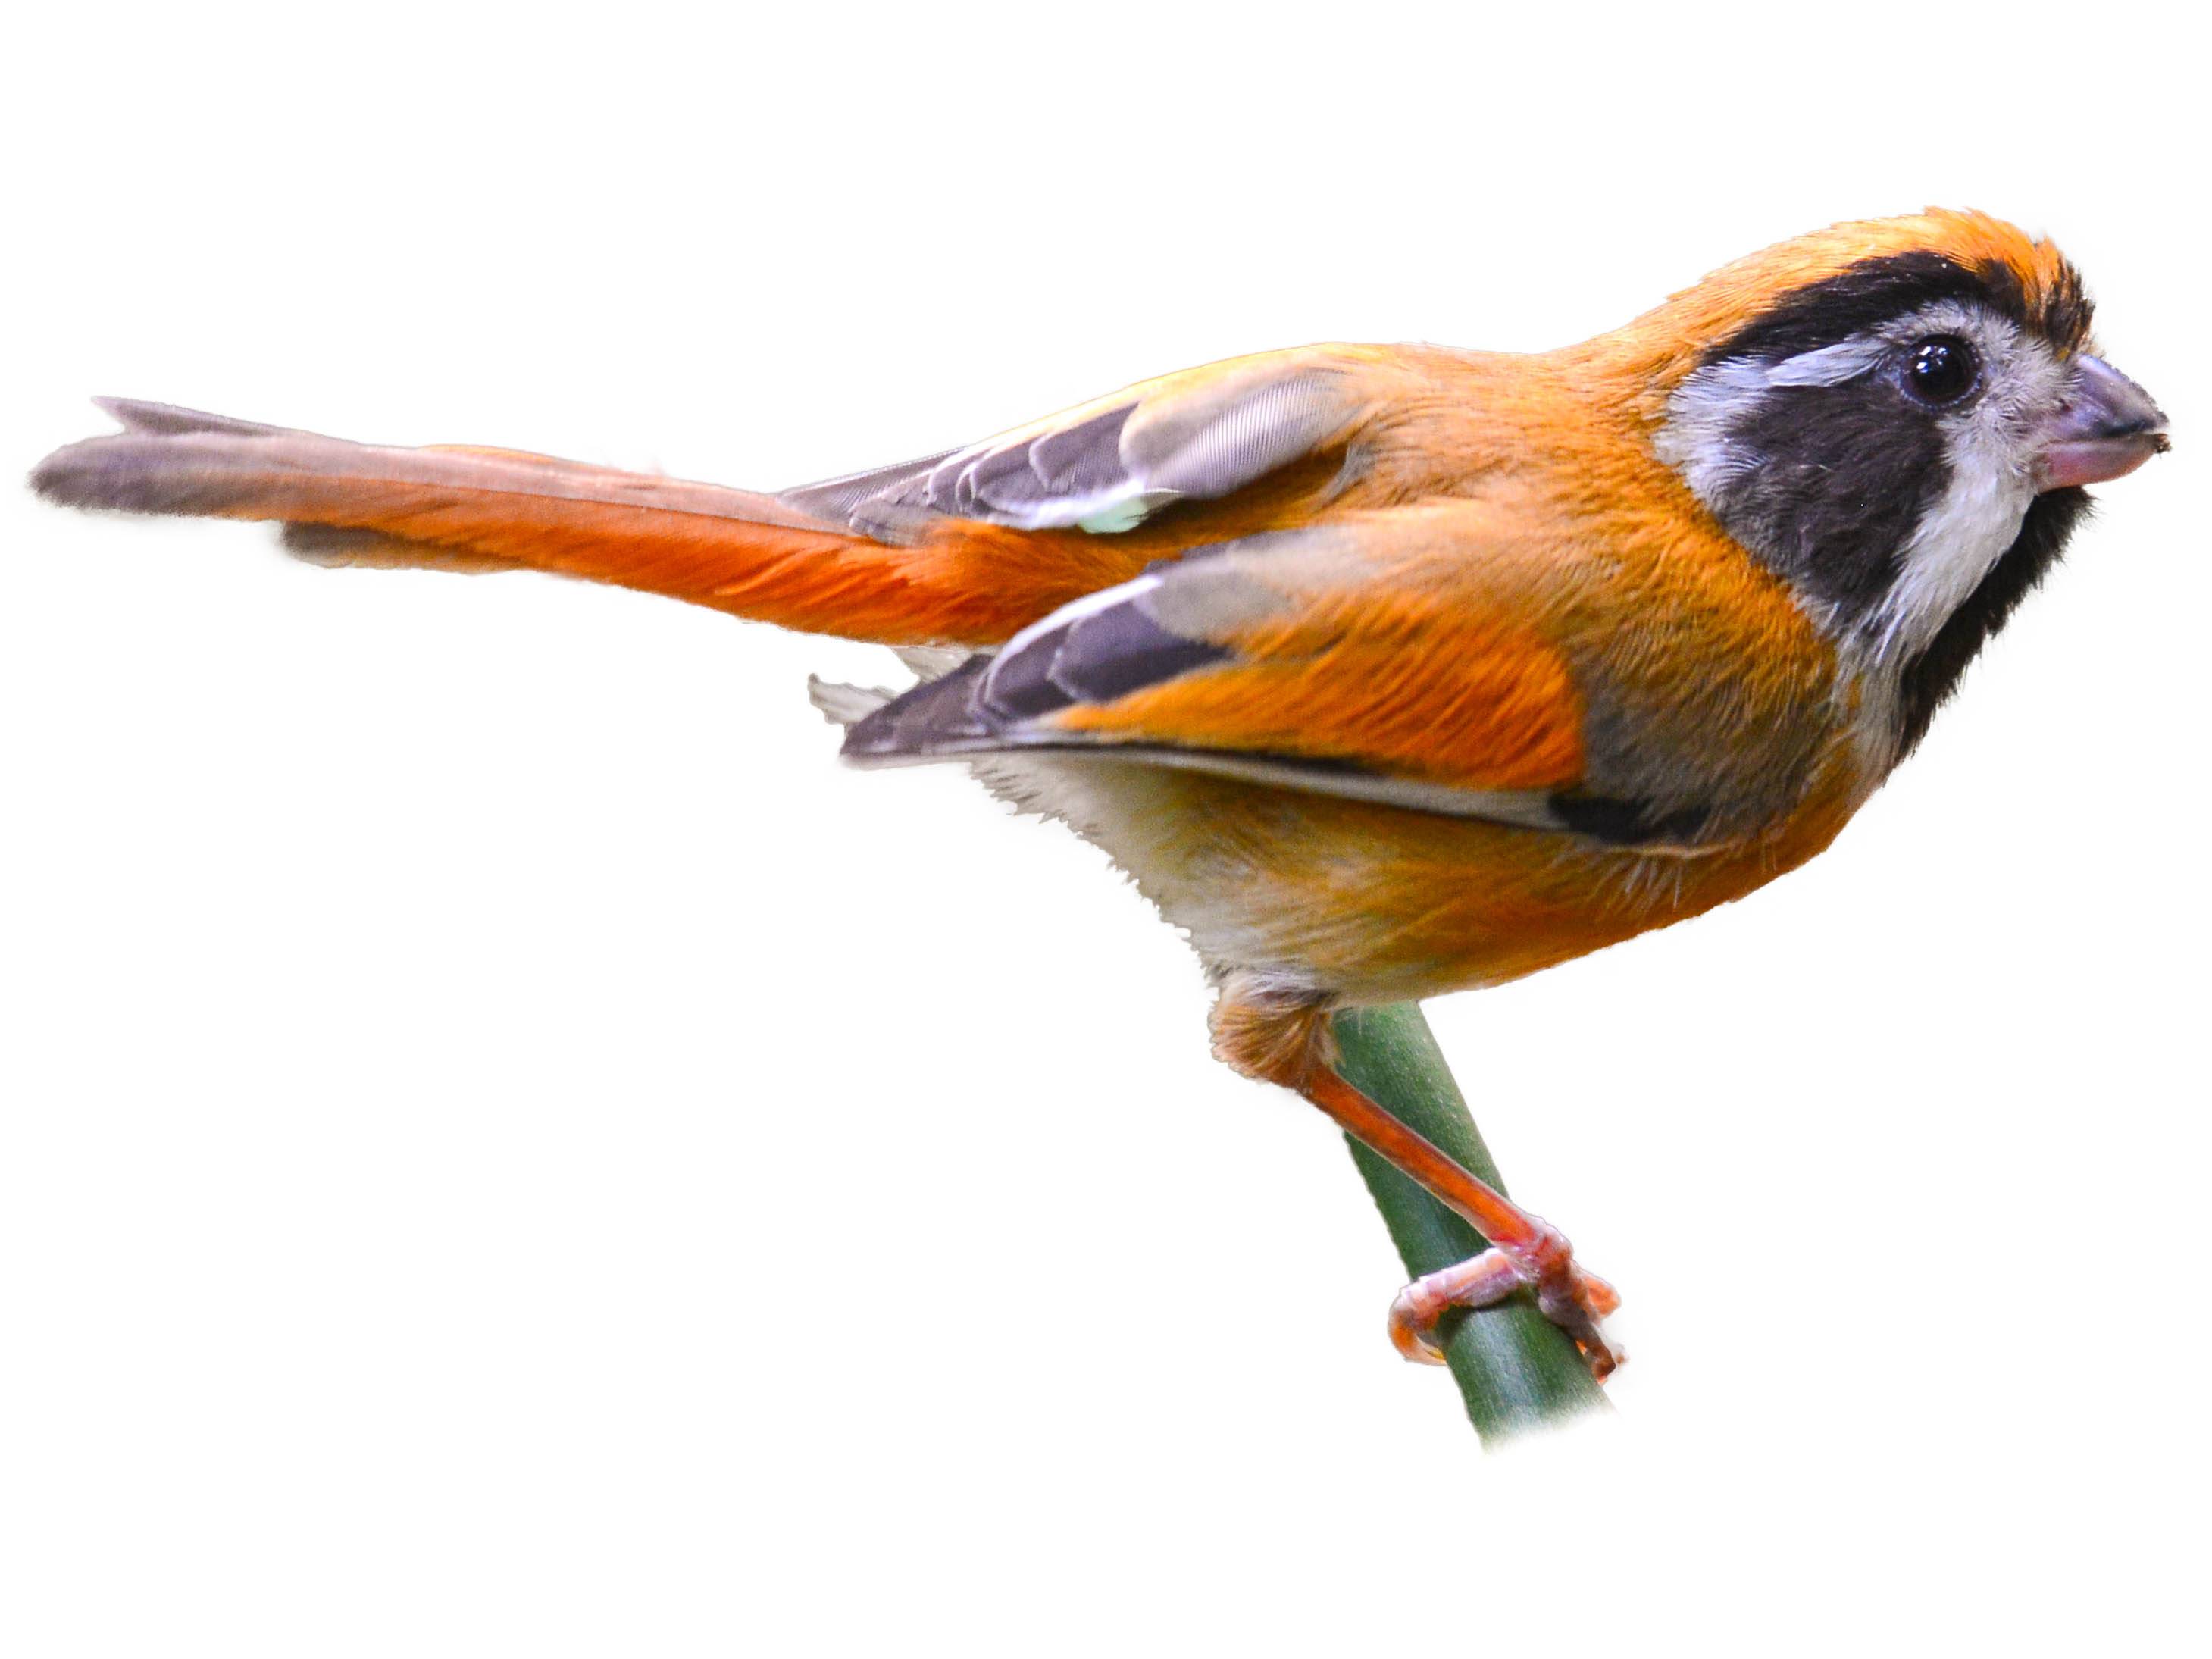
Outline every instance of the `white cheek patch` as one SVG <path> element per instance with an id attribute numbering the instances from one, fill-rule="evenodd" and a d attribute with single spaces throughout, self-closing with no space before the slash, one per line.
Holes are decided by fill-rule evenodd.
<path id="1" fill-rule="evenodd" d="M 2016 537 L 2034 490 L 2028 477 L 2005 448 L 1970 440 L 1950 445 L 1951 482 L 1899 556 L 1897 580 L 1870 626 L 1877 657 L 1907 659 L 1923 651 L 1948 618 L 1970 596 Z"/>
<path id="2" fill-rule="evenodd" d="M 1958 334 L 1972 342 L 1981 361 L 1981 386 L 1974 399 L 1941 422 L 1950 473 L 1948 485 L 1898 556 L 1898 577 L 1888 598 L 1872 619 L 1869 631 L 1877 657 L 1905 661 L 1924 650 L 2016 539 L 2033 495 L 2034 428 L 2067 395 L 2070 371 L 2043 343 L 1974 307 L 1954 304 L 1922 325 Z"/>

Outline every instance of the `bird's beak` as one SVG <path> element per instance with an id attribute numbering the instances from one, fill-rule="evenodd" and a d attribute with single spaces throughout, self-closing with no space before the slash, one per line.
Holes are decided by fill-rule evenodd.
<path id="1" fill-rule="evenodd" d="M 2085 354 L 2076 356 L 2067 403 L 2045 424 L 2036 481 L 2039 491 L 2110 481 L 2124 476 L 2169 447 L 2165 416 L 2144 390 L 2098 357 Z"/>

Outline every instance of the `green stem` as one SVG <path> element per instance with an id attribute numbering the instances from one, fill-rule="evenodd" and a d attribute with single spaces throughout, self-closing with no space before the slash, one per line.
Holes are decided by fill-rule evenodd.
<path id="1" fill-rule="evenodd" d="M 1460 1387 L 1468 1415 L 1486 1445 L 1571 1416 L 1607 1408 L 1605 1397 L 1567 1335 L 1544 1317 L 1524 1292 L 1492 1308 L 1449 1315 L 1440 1328 L 1449 1365 Z M 1437 1042 L 1417 1003 L 1339 1012 L 1334 1019 L 1343 1076 L 1386 1109 L 1501 1192 L 1504 1187 Z M 1407 1268 L 1416 1277 L 1473 1256 L 1486 1246 L 1474 1229 L 1364 1146 L 1350 1140 L 1352 1155 Z"/>

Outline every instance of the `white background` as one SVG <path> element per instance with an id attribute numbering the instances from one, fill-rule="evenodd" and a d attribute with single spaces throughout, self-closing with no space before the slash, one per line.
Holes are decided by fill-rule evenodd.
<path id="1" fill-rule="evenodd" d="M 2144 11 L 2007 9 L 2000 27 L 1926 6 L 1533 26 L 1448 9 L 978 9 L 266 7 L 119 4 L 18 18 L 9 45 L 6 468 L 103 426 L 83 397 L 118 392 L 385 441 L 484 441 L 769 488 L 955 443 L 1156 371 L 1330 337 L 1541 349 L 1611 326 L 1725 258 L 1840 216 L 1978 204 L 2058 236 L 2101 297 L 2103 343 L 2172 414 L 2178 452 L 2119 486 L 1910 766 L 1823 860 L 1742 906 L 1432 1015 L 1511 1181 L 1628 1294 L 1616 1421 L 1484 1460 L 1443 1377 L 1401 1365 L 1380 1332 L 1397 1266 L 1340 1144 L 1316 1115 L 1209 1062 L 1194 963 L 1095 854 L 943 772 L 849 775 L 802 693 L 808 670 L 884 680 L 887 655 L 554 580 L 320 572 L 282 559 L 260 528 L 76 517 L 7 493 L 0 569 L 0 1649 L 27 1655 L 1376 1652 L 1437 1639 L 1449 1650 L 2039 1651 L 2182 1644 L 2205 1550 L 2203 933 L 2206 374 L 2200 65 Z"/>

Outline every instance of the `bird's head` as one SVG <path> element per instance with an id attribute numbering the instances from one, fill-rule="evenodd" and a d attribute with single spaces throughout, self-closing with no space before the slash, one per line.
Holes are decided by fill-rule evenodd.
<path id="1" fill-rule="evenodd" d="M 2088 502 L 2081 486 L 2120 477 L 2167 447 L 2165 417 L 2145 392 L 2091 351 L 2091 305 L 2076 270 L 2051 245 L 1983 214 L 1932 210 L 1914 216 L 1840 224 L 1735 262 L 1600 343 L 1618 369 L 1638 378 L 1651 446 L 1730 535 L 1784 580 L 1828 634 L 1864 663 L 1896 676 L 1903 749 L 1910 749 L 1971 659 L 2052 563 Z"/>

